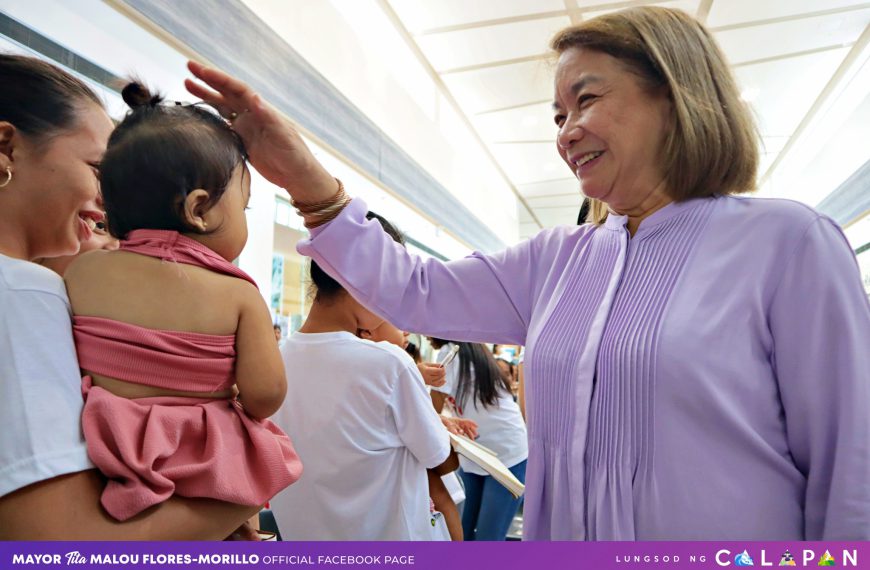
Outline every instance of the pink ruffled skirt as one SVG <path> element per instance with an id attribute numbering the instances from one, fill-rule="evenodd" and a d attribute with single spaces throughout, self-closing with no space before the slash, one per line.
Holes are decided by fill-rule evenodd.
<path id="1" fill-rule="evenodd" d="M 208 498 L 243 505 L 262 505 L 301 476 L 302 465 L 288 436 L 269 420 L 254 420 L 247 416 L 238 402 L 184 397 L 157 397 L 130 399 L 119 397 L 100 387 L 92 386 L 90 376 L 83 379 L 84 406 L 82 424 L 90 458 L 109 480 L 100 500 L 110 516 L 123 521 L 175 495 L 191 498 Z"/>

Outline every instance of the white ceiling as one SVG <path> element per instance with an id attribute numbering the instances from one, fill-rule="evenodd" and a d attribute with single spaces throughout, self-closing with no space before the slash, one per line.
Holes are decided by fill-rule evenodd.
<path id="1" fill-rule="evenodd" d="M 531 235 L 542 227 L 575 223 L 580 200 L 577 183 L 556 155 L 550 105 L 552 94 L 552 61 L 546 53 L 549 40 L 560 28 L 624 7 L 653 4 L 681 9 L 694 15 L 712 30 L 733 66 L 744 95 L 756 111 L 763 140 L 763 158 L 759 176 L 763 194 L 790 195 L 782 186 L 766 182 L 790 179 L 781 172 L 787 168 L 795 179 L 807 164 L 786 160 L 785 154 L 817 156 L 819 124 L 832 116 L 846 129 L 870 130 L 870 125 L 850 123 L 850 110 L 830 114 L 837 103 L 848 99 L 855 110 L 870 96 L 867 81 L 855 81 L 856 75 L 866 79 L 870 65 L 870 3 L 857 0 L 673 0 L 669 1 L 541 0 L 380 0 L 380 5 L 420 57 L 425 68 L 471 124 L 509 180 L 520 200 L 520 237 Z M 828 187 L 796 192 L 794 198 L 815 205 L 852 172 L 830 171 L 823 179 Z M 838 163 L 840 170 L 852 169 L 870 157 L 870 152 L 853 146 L 837 151 L 858 153 L 853 160 L 818 160 L 818 164 Z M 849 88 L 862 90 L 844 99 L 842 93 Z M 838 129 L 820 129 L 829 137 Z"/>

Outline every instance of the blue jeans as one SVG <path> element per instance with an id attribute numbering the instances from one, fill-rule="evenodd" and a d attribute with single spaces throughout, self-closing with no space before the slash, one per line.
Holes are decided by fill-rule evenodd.
<path id="1" fill-rule="evenodd" d="M 462 514 L 464 541 L 504 541 L 513 519 L 521 502 L 491 476 L 483 476 L 469 473 L 459 470 L 465 487 L 466 498 Z M 524 460 L 509 469 L 520 481 L 524 483 L 527 460 Z"/>

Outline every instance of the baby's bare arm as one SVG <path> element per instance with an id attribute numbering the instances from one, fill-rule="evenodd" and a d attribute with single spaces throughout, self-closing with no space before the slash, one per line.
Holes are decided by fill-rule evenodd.
<path id="1" fill-rule="evenodd" d="M 287 386 L 283 364 L 273 330 L 270 314 L 264 300 L 253 286 L 247 287 L 243 295 L 236 338 L 236 381 L 239 391 L 240 399 L 246 412 L 251 416 L 257 418 L 267 418 L 279 409 L 285 397 Z"/>

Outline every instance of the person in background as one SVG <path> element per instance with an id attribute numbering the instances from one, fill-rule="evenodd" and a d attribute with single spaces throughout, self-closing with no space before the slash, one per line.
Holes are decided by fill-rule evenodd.
<path id="1" fill-rule="evenodd" d="M 99 168 L 113 125 L 97 95 L 80 80 L 52 65 L 31 57 L 0 54 L 0 187 L 0 339 L 0 473 L 0 540 L 221 540 L 260 509 L 211 500 L 173 498 L 121 524 L 100 508 L 100 497 L 106 482 L 89 459 L 81 430 L 81 377 L 74 347 L 68 296 L 59 275 L 32 262 L 36 259 L 76 255 L 94 217 L 103 215 L 96 203 L 99 193 Z"/>
<path id="2" fill-rule="evenodd" d="M 423 260 L 393 246 L 364 216 L 368 206 L 349 195 L 308 150 L 295 128 L 244 84 L 216 70 L 190 62 L 189 69 L 209 87 L 188 80 L 188 90 L 218 105 L 227 115 L 249 109 L 234 125 L 269 180 L 287 191 L 311 232 L 296 248 L 322 265 L 367 307 L 402 327 L 436 337 L 526 345 L 525 382 L 530 449 L 524 512 L 524 538 L 532 540 L 870 540 L 870 450 L 868 446 L 870 386 L 870 309 L 851 247 L 834 220 L 798 202 L 738 196 L 755 189 L 759 158 L 757 129 L 723 53 L 707 28 L 680 10 L 645 5 L 605 14 L 561 30 L 550 43 L 555 55 L 554 138 L 556 149 L 592 204 L 589 224 L 551 228 L 503 251 L 453 261 Z"/>
<path id="3" fill-rule="evenodd" d="M 274 498 L 271 505 L 283 537 L 288 540 L 433 540 L 447 538 L 434 535 L 430 507 L 430 483 L 439 479 L 427 476 L 427 468 L 441 476 L 458 468 L 457 456 L 452 452 L 448 432 L 433 409 L 425 384 L 416 365 L 404 350 L 408 338 L 387 321 L 364 308 L 314 262 L 309 269 L 315 294 L 309 315 L 301 329 L 286 341 L 281 351 L 288 379 L 288 393 L 283 405 L 273 419 L 292 436 L 306 467 L 306 477 Z M 393 243 L 401 243 L 401 236 L 390 223 L 373 213 L 367 214 Z M 455 526 L 462 531 L 455 513 Z"/>
<path id="4" fill-rule="evenodd" d="M 587 223 L 589 217 L 591 206 L 591 201 L 588 197 L 584 197 L 580 208 L 578 212 L 577 225 L 581 225 Z"/>
<path id="5" fill-rule="evenodd" d="M 276 342 L 281 343 L 283 336 L 282 330 L 280 325 L 276 324 L 273 325 L 273 330 L 276 341 Z"/>
<path id="6" fill-rule="evenodd" d="M 80 246 L 78 254 L 39 259 L 35 262 L 63 276 L 68 266 L 80 255 L 96 249 L 101 249 L 110 251 L 118 248 L 119 241 L 109 233 L 107 225 L 102 197 L 98 197 L 86 205 L 81 215 L 85 223 L 80 232 Z"/>
<path id="7" fill-rule="evenodd" d="M 444 385 L 445 380 L 445 372 L 444 367 L 437 363 L 432 363 L 424 362 L 419 348 L 413 342 L 409 342 L 406 348 L 406 350 L 412 357 L 417 365 L 426 385 L 431 387 Z"/>
<path id="8" fill-rule="evenodd" d="M 414 361 L 418 365 L 423 362 L 421 352 L 418 346 L 413 342 L 409 342 L 405 348 L 406 352 L 411 356 Z"/>
<path id="9" fill-rule="evenodd" d="M 516 367 L 517 384 L 516 393 L 516 400 L 524 420 L 526 420 L 525 397 L 524 366 L 524 355 L 521 355 L 519 362 Z"/>
<path id="10" fill-rule="evenodd" d="M 446 373 L 444 367 L 437 363 L 431 363 L 420 361 L 416 364 L 427 386 L 434 387 L 442 386 L 445 382 L 445 377 Z"/>
<path id="11" fill-rule="evenodd" d="M 459 355 L 447 367 L 447 381 L 444 386 L 433 389 L 431 394 L 434 407 L 439 413 L 448 401 L 457 416 L 477 422 L 479 434 L 477 442 L 496 453 L 498 457 L 520 482 L 524 482 L 528 451 L 526 427 L 516 403 L 513 399 L 508 381 L 504 377 L 489 350 L 482 344 L 459 342 Z M 466 499 L 462 517 L 464 540 L 503 541 L 521 502 L 484 470 L 467 459 L 460 457 L 461 475 L 465 489 Z M 440 345 L 441 354 L 450 349 L 449 341 L 433 339 L 433 347 Z"/>
<path id="12" fill-rule="evenodd" d="M 90 458 L 109 480 L 101 499 L 102 506 L 117 520 L 127 520 L 174 495 L 216 499 L 256 508 L 300 477 L 302 466 L 287 435 L 266 419 L 280 407 L 287 387 L 280 355 L 274 342 L 269 311 L 253 280 L 230 261 L 239 256 L 247 240 L 245 209 L 251 194 L 243 144 L 219 115 L 198 105 L 166 105 L 139 82 L 128 83 L 121 94 L 131 109 L 112 134 L 101 162 L 101 183 L 110 233 L 122 241 L 116 251 L 95 250 L 76 258 L 64 275 L 73 314 L 73 333 L 80 366 L 85 403 L 82 413 L 82 427 Z"/>
<path id="13" fill-rule="evenodd" d="M 515 401 L 517 401 L 519 388 L 519 383 L 516 374 L 516 370 L 514 365 L 510 360 L 500 357 L 495 359 L 504 380 L 510 387 L 510 390 Z"/>

